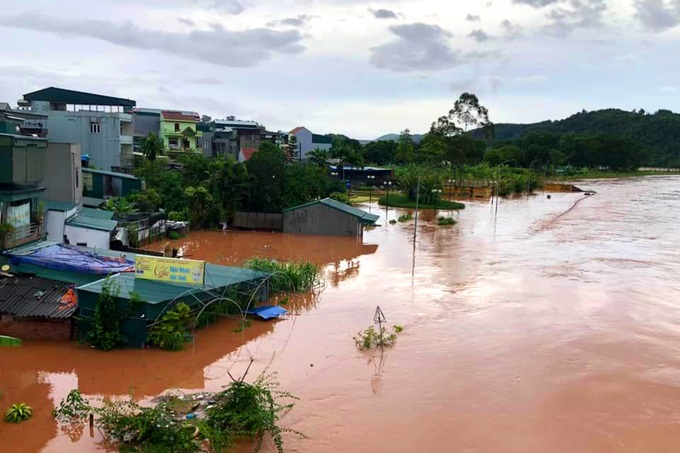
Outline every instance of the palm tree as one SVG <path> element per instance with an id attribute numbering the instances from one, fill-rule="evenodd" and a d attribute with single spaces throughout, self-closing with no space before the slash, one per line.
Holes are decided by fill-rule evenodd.
<path id="1" fill-rule="evenodd" d="M 151 163 L 151 177 L 153 183 L 154 181 L 154 163 L 158 156 L 162 155 L 164 151 L 164 145 L 163 141 L 156 133 L 150 132 L 147 137 L 143 138 L 141 141 L 140 149 L 145 158 Z"/>
<path id="2" fill-rule="evenodd" d="M 328 152 L 321 149 L 317 148 L 309 153 L 308 152 L 309 160 L 320 168 L 325 168 L 327 164 Z"/>

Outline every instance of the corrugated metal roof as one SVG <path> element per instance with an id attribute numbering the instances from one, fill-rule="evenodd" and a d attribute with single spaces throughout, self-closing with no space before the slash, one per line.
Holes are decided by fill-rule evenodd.
<path id="1" fill-rule="evenodd" d="M 137 180 L 138 178 L 133 175 L 102 170 L 85 167 L 81 170 L 86 173 L 99 174 L 118 177 L 126 179 L 132 179 Z"/>
<path id="2" fill-rule="evenodd" d="M 162 120 L 173 120 L 187 122 L 198 122 L 200 119 L 198 113 L 194 112 L 170 111 L 165 110 L 161 112 Z"/>
<path id="3" fill-rule="evenodd" d="M 26 101 L 45 101 L 55 103 L 59 103 L 83 105 L 109 105 L 133 107 L 137 104 L 134 100 L 108 96 L 53 87 L 49 87 L 44 89 L 25 94 L 23 97 Z"/>
<path id="4" fill-rule="evenodd" d="M 206 264 L 205 279 L 205 286 L 176 283 L 164 282 L 136 278 L 134 273 L 125 273 L 117 274 L 111 277 L 119 284 L 120 290 L 119 297 L 124 298 L 129 298 L 132 292 L 137 293 L 146 303 L 155 304 L 170 301 L 176 298 L 211 289 L 223 288 L 237 284 L 256 280 L 267 276 L 267 273 L 243 268 L 236 268 Z M 99 294 L 102 290 L 102 285 L 106 280 L 102 279 L 77 287 L 79 291 L 89 292 Z M 132 254 L 125 254 L 129 259 Z"/>
<path id="5" fill-rule="evenodd" d="M 94 218 L 79 213 L 67 220 L 66 225 L 74 227 L 91 229 L 108 232 L 113 231 L 117 227 L 118 223 L 113 220 L 109 220 L 102 218 Z"/>
<path id="6" fill-rule="evenodd" d="M 60 299 L 72 285 L 54 280 L 38 277 L 18 276 L 0 279 L 0 313 L 13 315 L 20 318 L 34 317 L 57 318 L 69 318 L 78 309 L 76 305 L 69 307 L 60 303 Z"/>
<path id="7" fill-rule="evenodd" d="M 100 209 L 96 209 L 84 207 L 80 210 L 78 214 L 81 215 L 92 218 L 99 219 L 111 220 L 115 213 L 112 211 L 108 211 Z"/>
<path id="8" fill-rule="evenodd" d="M 284 212 L 297 210 L 317 204 L 322 204 L 356 217 L 360 219 L 362 223 L 371 224 L 375 223 L 379 219 L 379 215 L 372 214 L 338 201 L 331 198 L 327 198 L 315 201 L 291 208 L 285 209 Z"/>
<path id="9" fill-rule="evenodd" d="M 46 209 L 49 210 L 63 212 L 69 211 L 75 209 L 79 204 L 69 202 L 53 201 L 47 200 L 45 204 Z"/>

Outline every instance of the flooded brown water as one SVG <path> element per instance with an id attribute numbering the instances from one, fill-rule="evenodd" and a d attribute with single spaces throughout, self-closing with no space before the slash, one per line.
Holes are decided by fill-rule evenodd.
<path id="1" fill-rule="evenodd" d="M 0 424 L 0 451 L 29 452 L 100 451 L 98 433 L 61 433 L 48 415 L 54 404 L 76 385 L 88 396 L 125 395 L 132 387 L 137 398 L 148 398 L 170 389 L 215 390 L 230 382 L 227 373 L 240 374 L 254 357 L 253 374 L 267 368 L 278 373 L 282 388 L 302 398 L 281 424 L 306 433 L 307 439 L 286 436 L 287 452 L 667 452 L 680 450 L 680 293 L 677 215 L 680 210 L 680 177 L 651 177 L 640 179 L 584 182 L 582 186 L 599 192 L 588 199 L 581 194 L 557 194 L 501 201 L 497 211 L 488 203 L 470 203 L 454 227 L 435 227 L 432 212 L 421 216 L 414 260 L 412 249 L 413 222 L 381 226 L 365 233 L 363 245 L 353 240 L 245 232 L 198 232 L 177 243 L 188 257 L 236 266 L 252 256 L 311 260 L 325 266 L 327 286 L 319 297 L 302 297 L 290 304 L 294 317 L 275 323 L 256 323 L 241 334 L 230 332 L 235 322 L 226 320 L 198 332 L 195 345 L 180 353 L 129 350 L 104 353 L 76 344 L 27 342 L 22 348 L 0 350 L 0 407 L 22 401 L 34 406 L 35 417 L 22 425 Z M 376 304 L 381 306 L 390 323 L 406 327 L 393 348 L 366 354 L 355 350 L 351 336 L 371 324 Z M 396 218 L 404 210 L 389 210 L 389 218 Z M 386 213 L 373 204 L 372 212 Z"/>

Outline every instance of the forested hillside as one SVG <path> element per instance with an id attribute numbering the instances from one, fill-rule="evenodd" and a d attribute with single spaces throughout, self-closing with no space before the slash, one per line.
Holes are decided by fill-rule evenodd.
<path id="1" fill-rule="evenodd" d="M 560 134 L 595 135 L 605 134 L 630 139 L 638 143 L 645 154 L 643 165 L 680 166 L 680 115 L 667 110 L 660 110 L 653 114 L 640 110 L 631 112 L 615 109 L 609 109 L 589 112 L 583 111 L 563 120 L 555 121 L 548 121 L 531 124 L 495 124 L 496 142 L 519 139 L 531 132 L 547 132 Z"/>

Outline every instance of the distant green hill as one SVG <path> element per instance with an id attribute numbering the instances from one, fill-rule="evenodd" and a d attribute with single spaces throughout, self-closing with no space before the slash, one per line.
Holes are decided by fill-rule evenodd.
<path id="1" fill-rule="evenodd" d="M 496 141 L 515 140 L 530 132 L 546 132 L 564 134 L 568 133 L 583 134 L 612 134 L 632 139 L 648 150 L 648 161 L 645 165 L 672 166 L 680 166 L 680 115 L 667 110 L 660 110 L 652 115 L 641 110 L 630 112 L 617 109 L 608 109 L 589 112 L 583 111 L 562 120 L 554 121 L 547 121 L 530 124 L 513 124 L 501 123 L 495 125 Z M 482 138 L 480 132 L 474 133 Z"/>
<path id="2" fill-rule="evenodd" d="M 395 133 L 390 133 L 392 134 L 387 134 L 377 138 L 373 141 L 377 142 L 378 141 L 399 141 L 400 135 L 401 134 Z M 424 138 L 424 134 L 413 134 L 412 136 L 412 140 L 416 143 L 421 143 L 423 136 Z"/>

